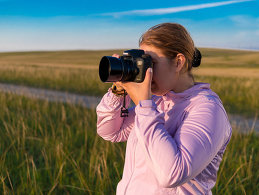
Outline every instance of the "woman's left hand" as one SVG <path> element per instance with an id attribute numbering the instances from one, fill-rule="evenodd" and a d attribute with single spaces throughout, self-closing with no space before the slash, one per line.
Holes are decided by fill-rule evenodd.
<path id="1" fill-rule="evenodd" d="M 135 104 L 136 105 L 138 105 L 140 100 L 147 100 L 151 99 L 152 94 L 151 89 L 151 85 L 153 73 L 152 72 L 152 68 L 148 68 L 146 72 L 145 78 L 143 82 L 142 83 L 130 82 L 126 82 L 124 83 L 120 82 L 116 82 L 116 85 L 122 86 L 127 92 L 132 100 Z"/>

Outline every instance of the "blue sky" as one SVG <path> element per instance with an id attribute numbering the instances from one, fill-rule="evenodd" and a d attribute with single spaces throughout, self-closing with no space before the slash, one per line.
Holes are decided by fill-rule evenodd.
<path id="1" fill-rule="evenodd" d="M 47 0 L 41 1 L 33 0 L 0 0 L 0 51 L 18 51 L 41 50 L 65 50 L 88 49 L 103 49 L 134 48 L 138 48 L 138 40 L 142 33 L 152 26 L 164 22 L 176 22 L 185 26 L 192 36 L 197 47 L 210 47 L 225 48 L 248 49 L 259 49 L 259 0 L 200 0 L 192 1 L 188 0 L 182 1 L 168 0 L 160 1 L 132 0 L 128 1 L 78 0 Z"/>

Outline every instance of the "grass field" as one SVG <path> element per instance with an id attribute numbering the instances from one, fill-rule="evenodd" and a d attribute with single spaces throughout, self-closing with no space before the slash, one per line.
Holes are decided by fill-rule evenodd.
<path id="1" fill-rule="evenodd" d="M 101 95 L 108 89 L 109 84 L 102 84 L 98 77 L 98 65 L 100 56 L 107 54 L 111 56 L 112 51 L 99 51 L 101 52 L 93 51 L 71 51 L 69 52 L 38 52 L 4 53 L 0 53 L 0 82 L 8 83 L 53 89 L 79 93 L 85 93 L 93 95 Z"/>
<path id="2" fill-rule="evenodd" d="M 0 119 L 0 194 L 114 194 L 116 186 L 122 175 L 124 161 L 125 143 L 110 143 L 103 140 L 96 133 L 96 116 L 95 111 L 77 106 L 60 103 L 52 103 L 9 94 L 0 93 L 1 110 Z M 116 53 L 121 53 L 121 51 L 67 51 L 63 52 L 38 52 L 0 53 L 0 82 L 47 88 L 92 95 L 103 95 L 109 86 L 100 82 L 98 76 L 98 64 L 101 56 Z M 196 81 L 211 83 L 212 89 L 220 95 L 228 112 L 250 117 L 254 117 L 259 112 L 259 83 L 257 73 L 259 66 L 259 52 L 235 51 L 208 49 L 201 49 L 204 57 L 202 66 L 194 72 Z M 258 134 L 252 131 L 246 134 L 240 134 L 238 130 L 234 129 L 232 138 L 224 155 L 218 175 L 217 183 L 213 190 L 213 194 L 259 194 L 259 149 Z"/>
<path id="3" fill-rule="evenodd" d="M 100 59 L 104 55 L 111 55 L 115 53 L 121 54 L 123 50 L 115 50 L 113 51 L 70 51 L 48 52 L 28 52 L 0 53 L 0 82 L 53 89 L 84 94 L 102 96 L 107 90 L 110 84 L 105 84 L 100 81 L 98 73 L 98 67 Z M 211 49 L 206 49 L 202 48 L 201 51 L 203 55 L 202 64 L 198 69 L 194 69 L 195 80 L 201 82 L 209 82 L 212 88 L 221 98 L 228 112 L 234 114 L 240 114 L 249 117 L 253 117 L 258 114 L 259 108 L 259 52 L 244 51 Z"/>
<path id="4" fill-rule="evenodd" d="M 0 120 L 0 194 L 65 194 L 69 193 L 74 194 L 110 194 L 115 192 L 116 184 L 121 176 L 124 154 L 124 144 L 113 144 L 103 141 L 100 137 L 96 135 L 96 116 L 95 111 L 69 105 L 34 100 L 12 95 L 0 94 L 1 107 Z"/>
<path id="5" fill-rule="evenodd" d="M 1 194 L 114 194 L 116 186 L 122 175 L 124 160 L 125 143 L 111 143 L 103 140 L 96 133 L 96 116 L 94 110 L 90 110 L 75 106 L 63 104 L 29 99 L 19 96 L 3 94 L 0 93 L 1 108 L 0 119 L 0 190 Z M 216 186 L 213 190 L 214 194 L 257 194 L 259 191 L 259 168 L 258 170 L 259 158 L 258 153 L 259 148 L 258 137 L 252 132 L 248 134 L 240 134 L 234 131 L 233 136 L 224 156 L 220 169 Z"/>

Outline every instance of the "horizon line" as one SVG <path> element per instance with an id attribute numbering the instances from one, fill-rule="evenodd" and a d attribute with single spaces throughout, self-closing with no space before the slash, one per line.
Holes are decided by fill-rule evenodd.
<path id="1" fill-rule="evenodd" d="M 68 51 L 103 51 L 108 50 L 106 51 L 115 50 L 126 50 L 131 48 L 109 48 L 91 49 L 86 49 L 80 48 L 78 49 L 54 49 L 30 50 L 0 50 L 0 53 L 8 53 L 31 52 L 55 52 L 59 51 L 63 52 Z M 216 49 L 229 50 L 246 51 L 250 51 L 259 52 L 259 48 L 255 49 L 242 48 L 228 47 L 217 47 L 201 46 L 197 46 L 197 48 L 206 49 Z"/>

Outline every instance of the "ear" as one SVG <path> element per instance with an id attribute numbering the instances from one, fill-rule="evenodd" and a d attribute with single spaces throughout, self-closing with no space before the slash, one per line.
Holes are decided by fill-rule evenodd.
<path id="1" fill-rule="evenodd" d="M 178 53 L 175 59 L 176 65 L 176 72 L 179 72 L 180 73 L 183 68 L 185 64 L 186 60 L 185 56 L 183 54 L 179 53 L 179 55 Z"/>

